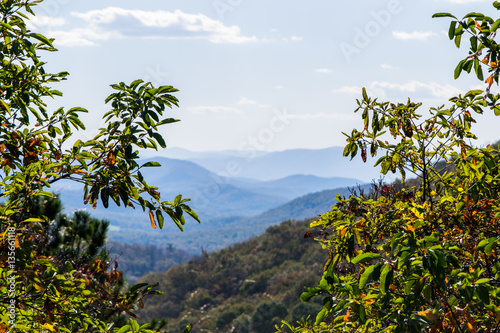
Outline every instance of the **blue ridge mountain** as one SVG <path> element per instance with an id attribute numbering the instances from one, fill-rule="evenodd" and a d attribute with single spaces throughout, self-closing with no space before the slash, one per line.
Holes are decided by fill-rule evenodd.
<path id="1" fill-rule="evenodd" d="M 193 162 L 217 174 L 228 174 L 233 177 L 246 178 L 269 181 L 279 179 L 298 174 L 308 174 L 328 178 L 333 177 L 356 178 L 368 183 L 380 177 L 379 168 L 369 166 L 374 164 L 375 158 L 368 157 L 367 163 L 363 163 L 361 158 L 350 159 L 343 156 L 344 147 L 330 147 L 322 149 L 295 149 L 272 152 L 266 152 L 250 150 L 231 150 L 212 152 L 195 152 L 178 148 L 167 148 L 162 154 L 170 158 L 177 158 Z"/>
<path id="2" fill-rule="evenodd" d="M 345 187 L 355 186 L 364 182 L 353 178 L 331 177 L 297 174 L 274 180 L 265 181 L 245 178 L 232 178 L 217 174 L 189 161 L 158 157 L 143 160 L 142 164 L 152 160 L 158 161 L 163 166 L 144 168 L 141 171 L 150 184 L 157 185 L 164 200 L 172 200 L 179 192 L 185 197 L 191 198 L 190 206 L 198 212 L 202 221 L 200 226 L 188 217 L 188 225 L 182 234 L 173 223 L 166 223 L 164 231 L 151 229 L 148 215 L 140 209 L 135 210 L 130 208 L 120 207 L 111 202 L 108 209 L 104 209 L 99 201 L 95 210 L 83 204 L 83 193 L 81 184 L 65 181 L 54 185 L 52 190 L 59 193 L 66 212 L 85 209 L 98 218 L 110 220 L 110 240 L 142 244 L 164 244 L 171 243 L 193 253 L 199 253 L 201 247 L 210 250 L 247 239 L 252 236 L 264 231 L 267 226 L 275 224 L 287 219 L 300 219 L 310 217 L 325 211 L 334 203 L 336 192 L 320 192 L 328 189 L 343 188 L 342 193 L 347 194 Z"/>

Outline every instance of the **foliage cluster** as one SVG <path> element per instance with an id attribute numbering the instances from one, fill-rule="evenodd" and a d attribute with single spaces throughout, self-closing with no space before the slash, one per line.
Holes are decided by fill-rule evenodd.
<path id="1" fill-rule="evenodd" d="M 83 201 L 93 207 L 101 204 L 107 208 L 111 200 L 116 204 L 148 211 L 152 228 L 163 227 L 165 214 L 182 230 L 185 212 L 197 220 L 197 215 L 180 195 L 172 202 L 162 200 L 157 188 L 148 184 L 141 173 L 142 168 L 159 166 L 156 162 L 138 165 L 139 149 L 155 149 L 166 145 L 159 131 L 159 127 L 178 121 L 172 118 L 162 119 L 167 108 L 179 105 L 174 94 L 177 90 L 170 86 L 153 87 L 151 83 L 138 80 L 129 84 L 121 83 L 112 85 L 113 92 L 106 100 L 111 110 L 104 115 L 106 124 L 92 140 L 84 141 L 72 139 L 74 132 L 86 129 L 78 115 L 87 110 L 80 108 L 49 110 L 45 102 L 63 94 L 50 86 L 68 77 L 66 72 L 52 74 L 45 72 L 39 53 L 45 51 L 54 52 L 53 40 L 29 30 L 26 23 L 34 7 L 43 0 L 5 0 L 0 2 L 0 197 L 3 202 L 0 206 L 0 330 L 12 332 L 38 332 L 147 331 L 147 326 L 138 327 L 134 320 L 120 329 L 107 316 L 108 312 L 132 314 L 145 295 L 156 293 L 149 285 L 135 285 L 123 293 L 119 288 L 119 272 L 108 262 L 96 258 L 105 233 L 105 225 L 82 213 L 75 216 L 76 223 L 68 224 L 61 219 L 53 226 L 62 230 L 74 225 L 78 239 L 71 239 L 63 232 L 56 232 L 62 239 L 51 238 L 48 227 L 55 217 L 40 207 L 53 196 L 49 191 L 51 184 L 64 181 L 75 181 L 84 185 Z M 85 239 L 84 234 L 95 228 L 92 232 L 101 241 Z M 59 245 L 51 249 L 50 239 Z M 76 260 L 79 252 L 86 260 Z"/>
<path id="2" fill-rule="evenodd" d="M 479 80 L 484 80 L 483 67 L 491 74 L 485 79 L 486 91 L 474 90 L 450 99 L 450 105 L 432 108 L 423 116 L 419 111 L 421 104 L 410 101 L 403 103 L 382 102 L 369 97 L 365 89 L 357 109 L 362 115 L 364 127 L 349 134 L 344 154 L 352 158 L 359 154 L 365 162 L 368 153 L 375 157 L 379 151 L 385 152 L 376 162 L 383 174 L 400 171 L 404 181 L 407 171 L 420 177 L 414 187 L 398 190 L 389 185 L 382 186 L 377 195 L 338 198 L 338 204 L 310 225 L 332 233 L 329 239 L 317 239 L 330 254 L 319 284 L 303 293 L 300 298 L 306 302 L 319 297 L 324 305 L 314 320 L 300 323 L 295 327 L 285 321 L 277 330 L 283 332 L 497 332 L 500 328 L 500 207 L 498 199 L 500 194 L 499 147 L 474 147 L 471 143 L 476 137 L 471 131 L 477 115 L 487 111 L 500 115 L 500 95 L 490 93 L 492 83 L 498 82 L 500 49 L 494 39 L 500 24 L 500 19 L 496 20 L 479 13 L 470 13 L 461 19 L 447 13 L 439 13 L 434 17 L 452 17 L 448 36 L 459 46 L 465 33 L 470 35 L 470 53 L 458 65 L 455 72 L 456 79 L 463 72 L 474 72 Z M 441 171 L 444 160 L 448 166 Z M 350 270 L 341 270 L 346 264 Z M 500 2 L 493 5 L 499 10 Z"/>

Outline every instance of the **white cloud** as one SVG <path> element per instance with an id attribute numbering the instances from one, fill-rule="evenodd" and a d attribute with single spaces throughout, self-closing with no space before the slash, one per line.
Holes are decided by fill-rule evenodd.
<path id="1" fill-rule="evenodd" d="M 67 31 L 61 30 L 54 30 L 49 33 L 55 40 L 56 45 L 73 46 L 93 46 L 97 45 L 96 41 L 102 41 L 109 40 L 113 38 L 123 38 L 118 32 L 114 31 L 99 31 L 91 27 L 87 28 L 80 28 L 72 29 Z"/>
<path id="2" fill-rule="evenodd" d="M 273 88 L 277 89 L 281 89 L 279 90 L 284 89 L 284 87 L 280 85 L 277 85 Z"/>
<path id="3" fill-rule="evenodd" d="M 361 94 L 361 92 L 362 88 L 357 86 L 346 86 L 341 88 L 333 90 L 334 93 L 347 94 Z"/>
<path id="4" fill-rule="evenodd" d="M 303 41 L 303 37 L 297 36 L 292 36 L 291 35 L 290 40 L 294 42 L 299 41 Z"/>
<path id="5" fill-rule="evenodd" d="M 38 29 L 42 27 L 59 27 L 67 24 L 68 22 L 65 18 L 57 17 L 46 16 L 42 15 L 34 16 L 30 15 L 29 18 L 26 22 L 27 25 L 30 30 L 33 30 Z"/>
<path id="6" fill-rule="evenodd" d="M 250 37 L 242 35 L 241 30 L 237 25 L 227 26 L 220 22 L 202 14 L 190 14 L 177 10 L 173 12 L 159 10 L 155 11 L 131 10 L 115 7 L 109 7 L 104 9 L 81 12 L 71 12 L 72 16 L 82 19 L 85 23 L 85 28 L 76 28 L 58 31 L 53 29 L 50 34 L 58 38 L 57 43 L 61 45 L 95 45 L 97 41 L 121 38 L 130 38 L 134 37 L 145 38 L 190 39 L 200 39 L 207 40 L 212 43 L 229 43 L 238 44 L 258 41 L 254 35 Z"/>
<path id="7" fill-rule="evenodd" d="M 196 106 L 194 107 L 189 107 L 188 106 L 187 111 L 194 114 L 205 114 L 209 113 L 222 114 L 243 114 L 245 113 L 241 110 L 237 108 L 225 106 Z"/>
<path id="8" fill-rule="evenodd" d="M 319 73 L 324 73 L 329 74 L 327 73 L 332 73 L 332 70 L 328 68 L 319 68 L 321 69 L 316 69 L 316 72 Z"/>
<path id="9" fill-rule="evenodd" d="M 394 38 L 402 40 L 426 40 L 430 37 L 437 35 L 435 32 L 429 31 L 415 31 L 410 33 L 401 31 L 393 31 L 392 34 Z"/>
<path id="10" fill-rule="evenodd" d="M 248 98 L 242 97 L 237 103 L 237 105 L 259 105 L 259 103 L 257 101 L 249 99 Z"/>
<path id="11" fill-rule="evenodd" d="M 386 63 L 382 64 L 379 66 L 383 69 L 388 70 L 392 69 L 396 69 L 397 68 L 389 64 L 384 64 Z"/>
<path id="12" fill-rule="evenodd" d="M 394 98 L 400 97 L 405 98 L 411 97 L 412 99 L 417 98 L 428 98 L 448 100 L 451 97 L 463 92 L 459 89 L 449 84 L 444 85 L 433 82 L 426 83 L 417 81 L 411 81 L 404 84 L 379 81 L 372 81 L 366 88 L 369 95 L 376 97 L 385 98 L 389 97 Z M 346 86 L 332 91 L 335 93 L 339 93 L 357 95 L 361 95 L 362 88 L 357 86 Z"/>
<path id="13" fill-rule="evenodd" d="M 397 92 L 405 94 L 409 93 L 423 95 L 427 97 L 443 99 L 448 99 L 455 95 L 460 93 L 462 91 L 449 84 L 443 85 L 433 82 L 425 83 L 416 81 L 412 81 L 402 84 L 376 81 L 371 83 L 369 89 L 377 95 L 386 97 L 390 91 L 398 93 Z"/>

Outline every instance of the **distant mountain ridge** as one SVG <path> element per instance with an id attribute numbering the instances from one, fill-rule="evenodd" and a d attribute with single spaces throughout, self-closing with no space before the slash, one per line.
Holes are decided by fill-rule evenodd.
<path id="1" fill-rule="evenodd" d="M 265 152 L 249 150 L 232 150 L 213 152 L 194 152 L 178 148 L 167 148 L 162 154 L 170 158 L 177 158 L 193 162 L 217 174 L 225 174 L 237 178 L 248 178 L 262 180 L 275 180 L 298 174 L 304 174 L 327 178 L 331 177 L 354 178 L 360 179 L 365 183 L 380 178 L 380 172 L 378 168 L 370 167 L 374 161 L 369 156 L 366 164 L 359 158 L 351 159 L 343 156 L 344 147 L 331 147 L 322 149 L 296 149 L 273 152 Z"/>
<path id="2" fill-rule="evenodd" d="M 243 217 L 239 216 L 217 218 L 204 221 L 199 225 L 189 224 L 181 234 L 173 225 L 168 225 L 165 232 L 144 228 L 122 228 L 118 230 L 110 230 L 110 240 L 122 242 L 133 242 L 141 244 L 169 244 L 194 254 L 199 254 L 202 247 L 206 251 L 213 251 L 246 240 L 263 232 L 269 227 L 277 224 L 285 220 L 300 220 L 306 218 L 314 218 L 323 213 L 327 212 L 336 202 L 336 195 L 350 196 L 351 192 L 349 188 L 339 188 L 309 194 L 295 199 L 284 204 L 252 217 Z M 369 189 L 369 184 L 361 186 Z"/>
<path id="3" fill-rule="evenodd" d="M 118 207 L 111 202 L 109 209 L 104 209 L 99 201 L 95 210 L 83 205 L 82 185 L 68 181 L 63 181 L 54 185 L 52 190 L 59 193 L 67 213 L 75 210 L 88 209 L 93 216 L 111 221 L 111 239 L 127 242 L 136 242 L 142 244 L 154 243 L 158 241 L 190 247 L 196 253 L 202 247 L 213 249 L 220 247 L 215 240 L 219 238 L 211 234 L 219 228 L 227 231 L 226 237 L 221 244 L 232 244 L 264 231 L 265 227 L 289 218 L 304 218 L 313 216 L 321 211 L 318 209 L 309 211 L 305 208 L 308 201 L 307 197 L 301 199 L 303 203 L 284 209 L 285 212 L 275 215 L 268 213 L 274 209 L 278 209 L 295 198 L 333 188 L 343 188 L 363 183 L 357 179 L 336 177 L 327 178 L 310 175 L 293 175 L 277 180 L 265 181 L 243 178 L 234 178 L 218 175 L 190 161 L 159 157 L 142 160 L 141 164 L 151 160 L 158 161 L 162 166 L 141 169 L 141 172 L 151 185 L 158 186 L 163 200 L 171 200 L 179 193 L 193 200 L 188 204 L 198 212 L 203 223 L 199 226 L 187 225 L 185 233 L 180 233 L 172 223 L 165 223 L 168 231 L 152 230 L 147 214 L 140 209 Z M 188 245 L 169 238 L 185 237 L 192 230 Z M 288 214 L 286 211 L 293 212 L 299 206 L 307 214 Z M 331 206 L 331 202 L 319 208 L 324 211 Z M 251 219 L 258 216 L 259 222 Z M 202 239 L 209 242 L 204 245 Z M 228 229 L 238 230 L 233 233 Z M 212 241 L 208 235 L 214 236 Z M 335 194 L 330 197 L 334 200 Z"/>

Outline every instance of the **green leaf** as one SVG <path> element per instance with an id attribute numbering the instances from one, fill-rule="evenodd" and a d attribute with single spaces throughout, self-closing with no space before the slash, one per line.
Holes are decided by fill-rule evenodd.
<path id="1" fill-rule="evenodd" d="M 119 333 L 125 333 L 129 332 L 131 328 L 130 325 L 126 325 L 122 327 L 116 332 Z"/>
<path id="2" fill-rule="evenodd" d="M 479 250 L 480 250 L 486 247 L 486 245 L 490 244 L 489 243 L 489 239 L 487 239 L 480 241 L 479 244 L 478 244 L 476 249 Z"/>
<path id="3" fill-rule="evenodd" d="M 10 112 L 11 113 L 9 104 L 7 104 L 2 98 L 0 101 L 7 111 L 10 116 Z"/>
<path id="4" fill-rule="evenodd" d="M 144 167 L 161 167 L 161 164 L 159 162 L 151 161 L 149 162 L 148 162 L 142 165 L 141 168 Z"/>
<path id="5" fill-rule="evenodd" d="M 477 284 L 477 285 L 486 283 L 490 282 L 490 279 L 488 278 L 483 278 L 478 280 L 474 283 L 476 284 Z"/>
<path id="6" fill-rule="evenodd" d="M 454 38 L 455 34 L 455 32 L 457 21 L 453 21 L 450 23 L 450 27 L 448 32 L 448 36 L 451 41 Z"/>
<path id="7" fill-rule="evenodd" d="M 458 79 L 460 75 L 463 68 L 463 66 L 466 60 L 465 59 L 461 61 L 460 61 L 456 67 L 454 73 L 454 79 Z M 442 112 L 444 111 L 439 111 Z"/>
<path id="8" fill-rule="evenodd" d="M 442 12 L 440 13 L 436 13 L 432 15 L 432 18 L 449 17 L 454 18 L 458 20 L 455 16 L 449 13 Z"/>
<path id="9" fill-rule="evenodd" d="M 361 276 L 359 282 L 359 288 L 362 289 L 366 286 L 367 283 L 373 274 L 376 268 L 380 267 L 383 264 L 381 263 L 380 263 L 367 267 Z"/>
<path id="10" fill-rule="evenodd" d="M 366 101 L 368 100 L 368 96 L 365 88 L 364 86 L 362 89 L 362 95 L 364 100 Z"/>
<path id="11" fill-rule="evenodd" d="M 158 133 L 154 133 L 153 136 L 161 147 L 164 148 L 166 148 L 166 144 L 162 136 Z"/>
<path id="12" fill-rule="evenodd" d="M 100 196 L 101 194 L 101 200 L 104 208 L 108 208 L 109 202 L 109 192 L 107 188 L 103 188 L 101 191 Z"/>
<path id="13" fill-rule="evenodd" d="M 157 125 L 158 126 L 162 125 L 167 124 L 178 122 L 181 120 L 177 119 L 171 118 L 166 118 L 168 119 L 165 119 L 159 122 Z"/>
<path id="14" fill-rule="evenodd" d="M 45 44 L 52 47 L 53 46 L 52 43 L 51 39 L 48 38 L 38 33 L 30 33 L 29 36 L 36 39 Z"/>
<path id="15" fill-rule="evenodd" d="M 476 58 L 474 61 L 474 67 L 477 77 L 480 81 L 482 81 L 484 80 L 483 73 L 480 61 Z"/>
<path id="16" fill-rule="evenodd" d="M 381 292 L 385 294 L 389 289 L 390 284 L 391 284 L 394 272 L 392 267 L 393 266 L 386 264 L 382 270 L 380 280 L 380 288 Z"/>
<path id="17" fill-rule="evenodd" d="M 471 12 L 464 16 L 464 20 L 466 18 L 475 18 L 480 19 L 484 18 L 484 14 L 473 12 Z"/>
<path id="18" fill-rule="evenodd" d="M 487 287 L 483 285 L 480 285 L 476 287 L 476 293 L 479 298 L 483 303 L 487 305 L 490 304 L 490 298 L 489 293 Z"/>
<path id="19" fill-rule="evenodd" d="M 198 222 L 201 223 L 201 222 L 197 213 L 188 206 L 184 204 L 180 205 L 180 207 L 189 215 Z"/>
<path id="20" fill-rule="evenodd" d="M 493 248 L 497 243 L 499 239 L 496 237 L 490 237 L 492 238 L 488 239 L 488 246 L 487 244 L 485 248 L 484 251 L 487 255 L 490 255 L 492 252 Z"/>
<path id="21" fill-rule="evenodd" d="M 301 301 L 304 302 L 309 302 L 311 298 L 317 295 L 321 292 L 321 289 L 317 288 L 307 288 L 307 291 L 302 293 L 300 297 Z"/>
<path id="22" fill-rule="evenodd" d="M 496 31 L 500 25 L 500 19 L 498 19 L 491 25 L 490 29 L 490 33 L 491 31 L 492 33 Z"/>
<path id="23" fill-rule="evenodd" d="M 381 258 L 383 257 L 379 254 L 369 252 L 371 253 L 364 253 L 357 256 L 351 261 L 353 264 L 357 264 L 365 262 L 371 260 Z"/>
<path id="24" fill-rule="evenodd" d="M 494 108 L 494 112 L 495 116 L 500 116 L 500 105 L 496 105 Z"/>
<path id="25" fill-rule="evenodd" d="M 129 322 L 132 330 L 133 328 L 134 332 L 138 331 L 139 327 L 140 327 L 138 323 L 134 320 L 133 319 L 129 319 Z"/>
<path id="26" fill-rule="evenodd" d="M 328 311 L 326 310 L 328 309 L 323 308 L 318 314 L 316 318 L 316 325 L 319 325 L 323 320 L 326 316 Z"/>
<path id="27" fill-rule="evenodd" d="M 359 317 L 362 323 L 365 323 L 366 321 L 366 313 L 364 305 L 360 304 L 359 307 Z"/>
<path id="28" fill-rule="evenodd" d="M 35 193 L 34 192 L 34 196 L 45 196 L 50 198 L 54 198 L 55 196 L 54 194 L 46 191 L 39 191 Z"/>
<path id="29" fill-rule="evenodd" d="M 140 283 L 138 284 L 137 284 L 131 287 L 129 291 L 131 293 L 133 293 L 142 288 L 148 285 L 148 283 Z"/>
<path id="30" fill-rule="evenodd" d="M 164 218 L 161 211 L 160 210 L 156 210 L 156 215 L 158 223 L 159 228 L 162 229 L 163 229 L 164 223 Z"/>
<path id="31" fill-rule="evenodd" d="M 455 44 L 458 49 L 460 47 L 462 35 L 460 34 L 456 36 L 455 40 Z"/>
<path id="32" fill-rule="evenodd" d="M 425 298 L 429 301 L 431 301 L 431 292 L 432 290 L 430 286 L 429 285 L 425 285 L 423 288 L 423 294 Z"/>

